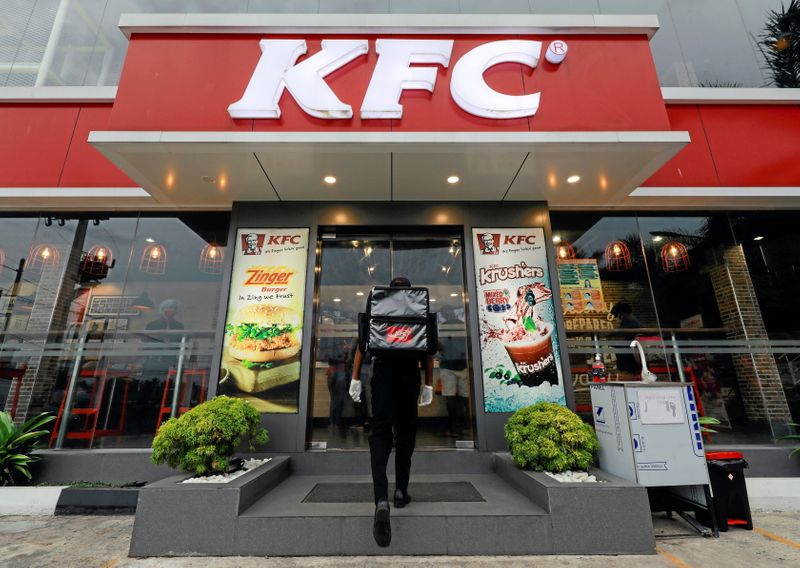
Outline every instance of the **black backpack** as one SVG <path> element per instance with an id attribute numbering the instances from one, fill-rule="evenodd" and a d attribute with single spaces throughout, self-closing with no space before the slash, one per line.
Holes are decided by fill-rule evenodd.
<path id="1" fill-rule="evenodd" d="M 362 351 L 376 354 L 422 353 L 433 354 L 437 351 L 438 333 L 436 314 L 429 312 L 429 289 L 422 287 L 374 287 L 368 296 L 366 313 L 359 313 L 359 346 Z"/>

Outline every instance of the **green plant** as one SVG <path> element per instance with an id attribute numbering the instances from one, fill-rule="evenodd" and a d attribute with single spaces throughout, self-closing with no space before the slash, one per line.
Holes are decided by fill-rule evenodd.
<path id="1" fill-rule="evenodd" d="M 558 404 L 545 402 L 541 402 L 532 406 L 520 409 L 511 416 L 504 428 L 506 441 L 514 461 L 520 466 L 538 471 L 561 472 L 573 469 L 585 470 L 589 467 L 599 446 L 595 431 L 572 411 Z"/>
<path id="2" fill-rule="evenodd" d="M 782 437 L 779 439 L 786 440 L 800 440 L 800 434 L 791 434 Z M 789 455 L 790 458 L 796 454 L 800 454 L 800 447 L 796 447 Z M 789 423 L 789 426 L 796 428 L 800 428 L 800 424 L 794 423 Z"/>
<path id="3" fill-rule="evenodd" d="M 700 431 L 704 434 L 717 433 L 717 431 L 707 427 L 707 426 L 720 425 L 721 423 L 718 419 L 708 416 L 702 416 L 698 418 L 698 422 L 700 426 Z"/>
<path id="4" fill-rule="evenodd" d="M 781 3 L 781 10 L 768 10 L 766 25 L 759 39 L 759 45 L 768 67 L 772 74 L 774 83 L 777 87 L 788 88 L 795 88 L 800 87 L 800 40 L 800 0 L 790 0 L 787 6 Z"/>
<path id="5" fill-rule="evenodd" d="M 244 436 L 248 437 L 250 451 L 255 451 L 254 445 L 265 445 L 269 440 L 267 431 L 261 426 L 261 415 L 256 409 L 244 400 L 225 396 L 220 396 L 199 405 L 177 418 L 171 418 L 161 426 L 153 442 L 152 461 L 157 464 L 165 463 L 171 467 L 200 475 L 210 475 L 224 472 L 228 467 L 235 450 Z"/>
<path id="6" fill-rule="evenodd" d="M 13 423 L 10 415 L 5 412 L 0 412 L 0 485 L 15 485 L 17 476 L 21 476 L 29 480 L 32 478 L 29 465 L 41 458 L 30 455 L 41 437 L 50 435 L 50 431 L 42 428 L 56 418 L 48 413 L 43 413 L 28 420 L 18 427 Z"/>

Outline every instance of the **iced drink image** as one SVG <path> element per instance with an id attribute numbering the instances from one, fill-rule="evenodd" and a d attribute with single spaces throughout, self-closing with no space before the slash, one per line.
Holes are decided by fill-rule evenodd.
<path id="1" fill-rule="evenodd" d="M 540 283 L 522 286 L 518 289 L 517 299 L 511 314 L 505 318 L 506 328 L 501 334 L 500 338 L 517 371 L 523 385 L 530 387 L 538 386 L 546 382 L 552 385 L 558 385 L 558 374 L 551 336 L 553 328 L 538 315 L 534 307 L 537 303 L 551 298 L 550 290 Z"/>
<path id="2" fill-rule="evenodd" d="M 546 382 L 552 385 L 558 384 L 558 376 L 551 338 L 551 331 L 547 328 L 544 335 L 534 334 L 527 334 L 521 339 L 516 341 L 502 342 L 515 367 L 523 385 L 530 387 L 538 386 Z"/>

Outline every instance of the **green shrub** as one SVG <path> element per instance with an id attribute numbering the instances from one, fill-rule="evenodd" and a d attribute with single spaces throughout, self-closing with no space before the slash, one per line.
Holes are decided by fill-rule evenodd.
<path id="1" fill-rule="evenodd" d="M 13 422 L 10 415 L 5 412 L 0 412 L 0 486 L 13 485 L 20 478 L 31 479 L 30 464 L 41 459 L 35 456 L 30 455 L 35 448 L 40 438 L 51 433 L 43 427 L 56 418 L 48 413 L 43 413 L 30 419 L 18 427 Z"/>
<path id="2" fill-rule="evenodd" d="M 514 461 L 520 466 L 538 471 L 561 472 L 569 470 L 586 470 L 591 464 L 598 445 L 597 437 L 593 429 L 582 421 L 580 417 L 565 407 L 554 403 L 541 402 L 535 405 L 520 409 L 511 416 L 505 426 L 505 438 Z"/>
<path id="3" fill-rule="evenodd" d="M 165 463 L 171 467 L 200 475 L 209 475 L 223 473 L 229 465 L 234 452 L 244 436 L 248 437 L 250 451 L 255 451 L 254 445 L 265 445 L 269 440 L 267 431 L 261 425 L 261 414 L 245 400 L 223 396 L 219 396 L 199 405 L 177 418 L 171 418 L 161 426 L 153 442 L 152 461 L 157 464 Z"/>

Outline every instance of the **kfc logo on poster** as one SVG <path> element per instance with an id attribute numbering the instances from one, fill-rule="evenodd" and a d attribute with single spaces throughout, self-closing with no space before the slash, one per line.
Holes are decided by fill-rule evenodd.
<path id="1" fill-rule="evenodd" d="M 300 244 L 302 236 L 298 235 L 271 235 L 268 241 L 268 245 L 273 245 L 277 246 L 291 244 L 295 245 Z"/>
<path id="2" fill-rule="evenodd" d="M 386 338 L 387 343 L 407 343 L 411 342 L 413 334 L 413 329 L 409 326 L 388 326 Z"/>
<path id="3" fill-rule="evenodd" d="M 492 233 L 483 233 L 477 235 L 477 241 L 482 255 L 498 255 L 499 253 L 500 235 Z"/>
<path id="4" fill-rule="evenodd" d="M 503 240 L 503 245 L 536 245 L 536 237 L 533 235 L 506 235 Z"/>
<path id="5" fill-rule="evenodd" d="M 265 234 L 253 233 L 248 233 L 241 236 L 241 240 L 242 254 L 247 255 L 261 255 L 263 249 L 265 238 Z"/>

